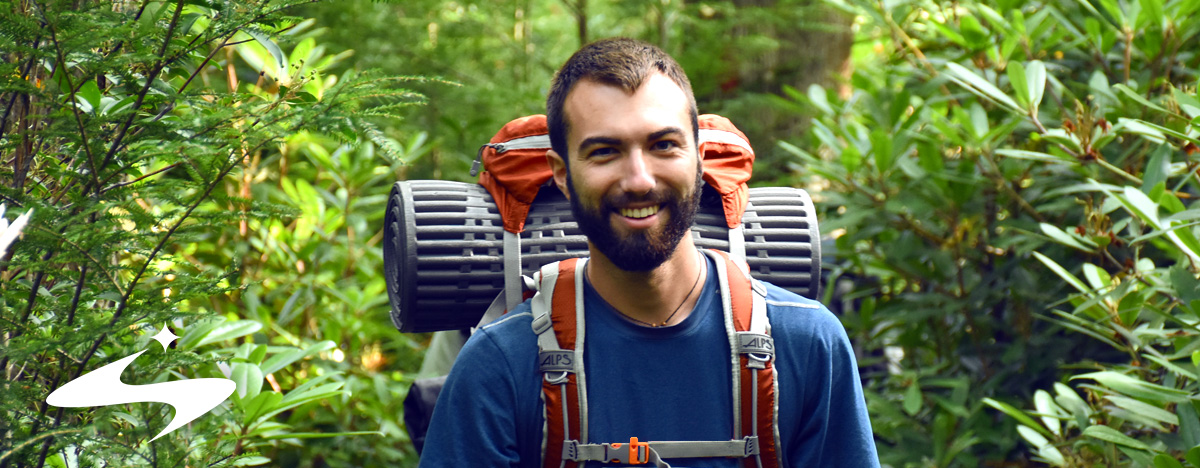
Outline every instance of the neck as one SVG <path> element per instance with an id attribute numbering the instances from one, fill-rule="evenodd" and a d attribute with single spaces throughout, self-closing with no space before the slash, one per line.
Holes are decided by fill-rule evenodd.
<path id="1" fill-rule="evenodd" d="M 595 248 L 590 246 L 591 259 L 586 266 L 588 278 L 594 288 L 608 303 L 625 316 L 643 324 L 672 325 L 683 321 L 690 313 L 700 295 L 694 291 L 701 288 L 707 274 L 707 269 L 693 242 L 689 230 L 669 258 L 655 269 L 644 272 L 625 271 L 617 267 Z"/>

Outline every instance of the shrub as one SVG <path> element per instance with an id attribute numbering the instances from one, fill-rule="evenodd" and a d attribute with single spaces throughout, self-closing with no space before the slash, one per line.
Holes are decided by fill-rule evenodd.
<path id="1" fill-rule="evenodd" d="M 303 438 L 336 436 L 303 416 L 314 403 L 347 393 L 346 379 L 311 362 L 334 357 L 338 344 L 313 335 L 298 336 L 224 298 L 244 290 L 242 266 L 208 255 L 214 236 L 294 214 L 288 206 L 237 190 L 262 160 L 276 156 L 280 142 L 302 130 L 339 139 L 350 148 L 368 148 L 370 139 L 395 162 L 401 147 L 380 135 L 366 119 L 418 101 L 420 97 L 394 87 L 395 79 L 368 75 L 322 76 L 321 69 L 337 57 L 324 57 L 300 18 L 285 17 L 284 10 L 298 1 L 257 2 L 14 2 L 0 11 L 0 48 L 7 55 L 0 74 L 0 152 L 7 162 L 0 194 L 11 212 L 34 211 L 23 237 L 0 264 L 0 320 L 4 321 L 0 365 L 5 373 L 0 401 L 0 466 L 247 466 L 267 463 L 274 447 Z M 52 408 L 44 402 L 50 391 L 98 366 L 146 347 L 151 331 L 165 324 L 182 333 L 172 352 L 154 353 L 155 365 L 144 358 L 122 377 L 128 382 L 160 382 L 174 378 L 231 377 L 238 385 L 234 395 L 211 413 L 153 443 L 149 439 L 166 425 L 167 405 L 135 404 L 76 409 Z M 272 246 L 237 245 L 239 249 L 256 248 L 264 256 Z"/>
<path id="2" fill-rule="evenodd" d="M 862 350 L 869 403 L 884 463 L 896 466 L 980 466 L 1001 460 L 1033 459 L 1059 466 L 1176 466 L 1196 440 L 1196 365 L 1190 359 L 1197 346 L 1193 297 L 1200 250 L 1192 210 L 1185 204 L 1197 195 L 1197 75 L 1196 2 L 1144 0 L 1099 2 L 1037 2 L 844 2 L 842 7 L 865 17 L 853 94 L 844 100 L 820 88 L 789 92 L 793 107 L 819 113 L 806 140 L 780 146 L 797 156 L 796 170 L 809 173 L 824 202 L 823 232 L 839 234 L 833 276 L 855 280 L 844 320 Z M 1035 410 L 1029 414 L 1012 405 L 1031 399 Z"/>

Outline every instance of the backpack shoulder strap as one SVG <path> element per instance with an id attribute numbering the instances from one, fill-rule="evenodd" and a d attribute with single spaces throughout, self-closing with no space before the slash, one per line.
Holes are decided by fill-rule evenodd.
<path id="1" fill-rule="evenodd" d="M 776 373 L 773 366 L 774 346 L 766 313 L 765 286 L 750 276 L 745 262 L 733 259 L 729 254 L 715 250 L 705 251 L 716 261 L 727 331 L 730 337 L 732 374 L 734 439 L 741 438 L 758 444 L 757 450 L 747 449 L 748 453 L 757 452 L 756 456 L 745 458 L 745 467 L 780 467 L 778 454 L 779 438 L 776 422 L 778 409 Z"/>
<path id="2" fill-rule="evenodd" d="M 587 421 L 581 407 L 586 407 L 586 384 L 583 371 L 583 295 L 577 292 L 582 291 L 583 273 L 587 259 L 569 259 L 543 266 L 534 279 L 537 289 L 532 299 L 533 330 L 537 337 L 539 349 L 539 368 L 543 375 L 542 398 L 544 406 L 543 447 L 544 467 L 577 467 L 575 451 L 579 441 L 586 441 Z"/>

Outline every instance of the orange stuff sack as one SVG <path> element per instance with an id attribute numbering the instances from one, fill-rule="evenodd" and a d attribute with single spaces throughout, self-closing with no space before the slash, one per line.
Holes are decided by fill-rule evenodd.
<path id="1" fill-rule="evenodd" d="M 478 182 L 492 195 L 502 217 L 505 230 L 514 233 L 522 232 L 530 207 L 540 188 L 552 178 L 552 172 L 544 156 L 550 148 L 546 116 L 539 114 L 519 118 L 509 122 L 481 148 L 472 174 L 478 173 L 480 162 L 484 170 Z M 754 152 L 745 135 L 726 118 L 711 114 L 699 115 L 700 149 L 704 173 L 702 179 L 720 195 L 728 228 L 739 226 L 748 201 L 748 181 L 753 170 Z"/>

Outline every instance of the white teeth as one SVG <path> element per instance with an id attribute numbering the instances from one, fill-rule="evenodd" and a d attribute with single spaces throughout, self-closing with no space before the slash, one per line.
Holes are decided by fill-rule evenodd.
<path id="1" fill-rule="evenodd" d="M 626 217 L 638 219 L 648 217 L 658 212 L 659 208 L 657 205 L 636 209 L 625 208 L 620 210 L 621 215 Z"/>

